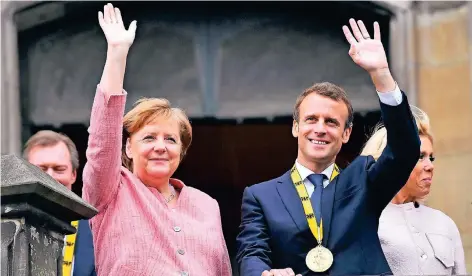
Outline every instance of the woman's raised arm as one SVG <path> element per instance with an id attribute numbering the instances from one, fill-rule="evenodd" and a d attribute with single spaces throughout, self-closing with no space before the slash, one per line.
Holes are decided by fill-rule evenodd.
<path id="1" fill-rule="evenodd" d="M 105 35 L 108 45 L 106 61 L 100 83 L 97 88 L 90 119 L 88 147 L 86 153 L 87 161 L 83 174 L 83 198 L 99 210 L 103 210 L 116 195 L 119 185 L 121 163 L 122 131 L 123 127 L 122 122 L 125 108 L 126 96 L 123 86 L 127 55 L 135 37 L 136 21 L 132 22 L 128 30 L 124 28 L 120 10 L 110 4 L 104 5 L 104 11 L 98 13 L 98 21 Z"/>

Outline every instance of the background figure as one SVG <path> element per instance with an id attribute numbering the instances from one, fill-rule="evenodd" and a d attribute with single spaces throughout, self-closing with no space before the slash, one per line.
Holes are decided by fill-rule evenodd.
<path id="1" fill-rule="evenodd" d="M 79 165 L 78 153 L 75 145 L 71 139 L 63 134 L 48 130 L 44 130 L 38 132 L 27 141 L 24 147 L 23 155 L 26 160 L 42 169 L 46 173 L 70 190 L 75 182 Z M 96 275 L 94 265 L 93 239 L 88 220 L 81 220 L 79 221 L 73 221 L 72 225 L 77 228 L 76 235 L 66 235 L 65 250 L 68 246 L 73 254 L 64 256 L 63 271 L 63 275 L 85 276 Z"/>
<path id="2" fill-rule="evenodd" d="M 452 219 L 440 211 L 423 205 L 425 198 L 430 192 L 434 169 L 433 137 L 427 114 L 417 107 L 412 106 L 411 108 L 417 124 L 421 142 L 420 157 L 404 187 L 398 192 L 382 213 L 378 230 L 382 248 L 393 273 L 400 275 L 465 275 L 466 271 L 463 248 L 458 228 Z M 387 130 L 382 126 L 371 136 L 360 155 L 371 155 L 377 160 L 387 144 Z"/>
<path id="3" fill-rule="evenodd" d="M 87 160 L 83 175 L 83 197 L 97 208 L 99 213 L 91 219 L 95 250 L 97 254 L 97 270 L 100 275 L 146 276 L 155 275 L 190 275 L 231 276 L 230 260 L 222 230 L 219 206 L 216 200 L 199 190 L 187 186 L 180 180 L 171 178 L 185 155 L 192 141 L 192 128 L 186 114 L 180 109 L 171 107 L 167 99 L 141 99 L 123 118 L 127 94 L 123 89 L 124 77 L 128 52 L 135 39 L 136 21 L 132 22 L 128 30 L 124 27 L 120 10 L 107 3 L 103 12 L 98 12 L 98 20 L 108 43 L 107 57 L 100 83 L 97 87 L 90 118 L 89 139 L 87 150 Z"/>

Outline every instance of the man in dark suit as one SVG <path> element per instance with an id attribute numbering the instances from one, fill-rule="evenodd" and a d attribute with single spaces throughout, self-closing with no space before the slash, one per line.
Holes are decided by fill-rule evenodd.
<path id="1" fill-rule="evenodd" d="M 71 190 L 72 186 L 75 182 L 79 165 L 78 153 L 75 145 L 71 139 L 65 135 L 52 131 L 39 131 L 26 142 L 23 153 L 24 158 L 29 162 L 37 166 L 61 184 Z M 96 276 L 95 270 L 93 244 L 92 235 L 89 224 L 87 220 L 82 220 L 78 221 L 73 221 L 72 225 L 77 228 L 76 234 L 68 235 L 65 238 L 63 269 L 63 275 L 86 276 Z"/>
<path id="2" fill-rule="evenodd" d="M 246 188 L 243 196 L 240 232 L 237 238 L 237 258 L 242 276 L 295 275 L 316 275 L 320 274 L 345 275 L 390 274 L 390 269 L 382 251 L 377 233 L 379 217 L 383 209 L 406 182 L 419 157 L 420 143 L 418 132 L 405 95 L 397 86 L 390 73 L 385 52 L 380 39 L 380 30 L 378 24 L 374 23 L 374 38 L 371 39 L 363 23 L 350 19 L 354 37 L 347 26 L 343 26 L 344 33 L 351 46 L 349 53 L 353 61 L 369 73 L 378 93 L 383 120 L 388 132 L 388 145 L 376 163 L 371 156 L 358 157 L 341 173 L 334 162 L 342 144 L 347 143 L 352 129 L 353 114 L 352 107 L 344 91 L 332 83 L 319 83 L 305 90 L 296 101 L 292 134 L 298 141 L 298 155 L 293 168 L 280 177 Z"/>

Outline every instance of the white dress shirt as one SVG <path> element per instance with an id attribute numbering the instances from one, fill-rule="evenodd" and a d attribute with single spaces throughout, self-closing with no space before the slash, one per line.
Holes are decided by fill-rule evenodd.
<path id="1" fill-rule="evenodd" d="M 307 168 L 302 165 L 296 159 L 295 165 L 306 188 L 309 198 L 312 194 L 314 190 L 314 185 L 307 177 L 312 174 L 315 174 L 311 170 Z M 332 173 L 334 169 L 334 163 L 333 163 L 322 172 L 326 177 L 323 181 L 323 186 L 326 188 L 329 183 L 330 178 Z"/>
<path id="2" fill-rule="evenodd" d="M 380 93 L 380 92 L 377 91 L 379 98 L 381 102 L 387 105 L 394 106 L 400 105 L 402 101 L 402 94 L 397 84 L 395 88 L 393 91 Z"/>

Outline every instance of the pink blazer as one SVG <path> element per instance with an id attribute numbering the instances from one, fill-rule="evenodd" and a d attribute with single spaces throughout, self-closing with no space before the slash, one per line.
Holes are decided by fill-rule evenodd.
<path id="1" fill-rule="evenodd" d="M 146 187 L 133 173 L 121 166 L 122 124 L 127 93 L 107 97 L 98 86 L 94 101 L 90 120 L 88 148 L 86 152 L 87 160 L 83 174 L 83 198 L 99 210 L 98 214 L 90 220 L 94 244 L 97 275 L 143 276 L 154 275 L 228 276 L 232 274 L 229 258 L 222 230 L 219 206 L 217 201 L 201 191 L 184 185 L 183 181 L 171 179 L 171 184 L 181 191 L 175 208 L 168 207 L 162 195 L 154 188 Z"/>

